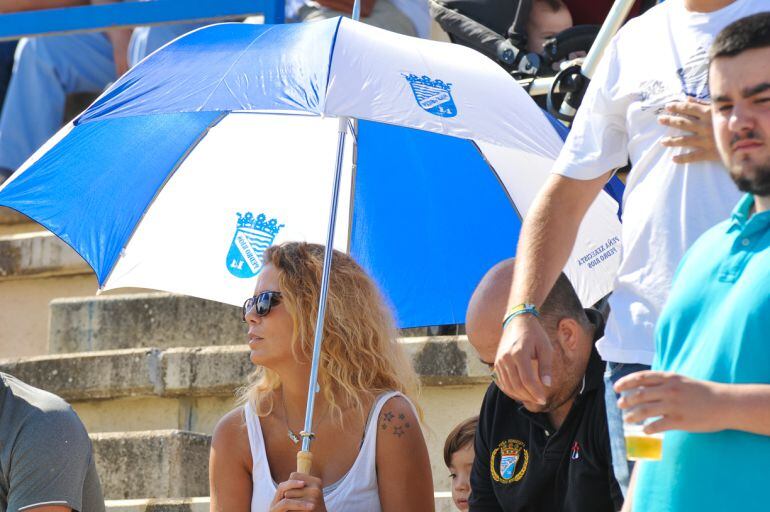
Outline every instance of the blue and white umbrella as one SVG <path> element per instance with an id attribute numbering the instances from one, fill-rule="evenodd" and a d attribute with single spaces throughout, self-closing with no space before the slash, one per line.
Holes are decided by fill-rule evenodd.
<path id="1" fill-rule="evenodd" d="M 262 252 L 270 245 L 291 239 L 325 243 L 336 167 L 342 174 L 334 247 L 349 251 L 375 279 L 394 308 L 401 327 L 462 323 L 472 290 L 487 268 L 514 253 L 521 220 L 562 146 L 562 138 L 546 116 L 510 76 L 490 60 L 465 47 L 402 36 L 342 18 L 313 23 L 278 25 L 220 24 L 197 30 L 168 44 L 127 73 L 81 115 L 38 151 L 0 190 L 0 203 L 32 217 L 74 248 L 94 269 L 101 289 L 136 287 L 159 289 L 239 305 L 253 292 Z M 586 304 L 608 294 L 619 259 L 617 201 L 603 192 L 587 214 L 566 272 Z M 344 145 L 346 133 L 355 143 Z"/>
<path id="2" fill-rule="evenodd" d="M 72 246 L 94 269 L 101 288 L 138 287 L 160 289 L 238 305 L 252 292 L 263 248 L 287 239 L 325 242 L 340 115 L 359 119 L 356 144 L 345 151 L 336 248 L 350 251 L 375 278 L 394 307 L 401 327 L 462 323 L 470 292 L 488 267 L 514 253 L 520 221 L 563 143 L 555 128 L 515 81 L 493 62 L 464 47 L 397 35 L 342 18 L 310 24 L 265 25 L 225 24 L 203 28 L 174 41 L 138 65 L 31 158 L 0 191 L 0 202 L 33 218 Z M 608 292 L 618 260 L 617 253 L 590 266 L 585 257 L 604 247 L 618 235 L 617 203 L 604 193 L 587 215 L 567 271 L 585 303 L 591 303 Z"/>

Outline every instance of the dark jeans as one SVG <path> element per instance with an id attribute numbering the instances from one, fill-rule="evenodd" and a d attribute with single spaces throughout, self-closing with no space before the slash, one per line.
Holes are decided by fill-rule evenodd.
<path id="1" fill-rule="evenodd" d="M 2 107 L 12 72 L 14 57 L 17 41 L 5 41 L 0 43 L 0 111 L 2 111 Z"/>

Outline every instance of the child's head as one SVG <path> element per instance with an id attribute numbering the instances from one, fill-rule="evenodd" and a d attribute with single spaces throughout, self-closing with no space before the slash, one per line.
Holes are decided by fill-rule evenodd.
<path id="1" fill-rule="evenodd" d="M 573 26 L 571 14 L 566 5 L 560 0 L 535 0 L 532 4 L 529 19 L 527 25 L 527 51 L 542 54 L 544 45 L 547 39 Z"/>
<path id="2" fill-rule="evenodd" d="M 469 510 L 468 500 L 471 492 L 470 481 L 470 476 L 474 458 L 474 440 L 478 422 L 478 415 L 460 423 L 451 431 L 446 440 L 444 447 L 444 461 L 449 470 L 452 483 L 452 497 L 457 508 L 464 512 Z"/>

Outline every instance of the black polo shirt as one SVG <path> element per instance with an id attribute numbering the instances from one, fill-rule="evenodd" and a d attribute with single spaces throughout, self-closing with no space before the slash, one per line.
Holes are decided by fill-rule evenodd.
<path id="1" fill-rule="evenodd" d="M 605 407 L 603 377 L 604 365 L 595 349 L 592 349 L 582 388 L 560 429 L 553 429 L 546 414 L 532 413 L 500 391 L 494 382 L 490 385 L 482 405 L 475 441 L 475 458 L 471 476 L 470 512 L 502 511 L 509 512 L 611 512 L 621 509 L 623 499 L 619 486 L 613 475 Z M 589 318 L 596 327 L 595 340 L 601 336 L 603 325 L 599 313 L 588 309 Z"/>

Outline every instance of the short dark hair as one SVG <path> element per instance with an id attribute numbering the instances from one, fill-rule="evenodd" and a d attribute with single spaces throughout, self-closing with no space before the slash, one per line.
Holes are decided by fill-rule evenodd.
<path id="1" fill-rule="evenodd" d="M 770 47 L 770 12 L 762 12 L 738 20 L 730 24 L 718 33 L 712 44 L 709 54 L 710 61 L 720 57 L 733 57 L 745 51 L 759 48 Z M 756 63 L 761 66 L 767 63 Z"/>
<path id="2" fill-rule="evenodd" d="M 556 327 L 559 321 L 565 318 L 570 318 L 578 322 L 585 327 L 589 327 L 590 323 L 578 296 L 566 275 L 562 272 L 557 279 L 551 290 L 540 308 L 541 317 L 543 318 L 543 325 L 547 327 Z"/>
<path id="3" fill-rule="evenodd" d="M 551 8 L 553 12 L 557 12 L 562 9 L 567 7 L 562 0 L 535 0 L 535 1 L 546 4 L 547 6 Z"/>
<path id="4" fill-rule="evenodd" d="M 463 421 L 455 427 L 449 434 L 445 442 L 443 454 L 446 467 L 451 466 L 451 458 L 454 453 L 462 449 L 467 445 L 473 444 L 478 423 L 479 416 L 474 416 Z"/>

